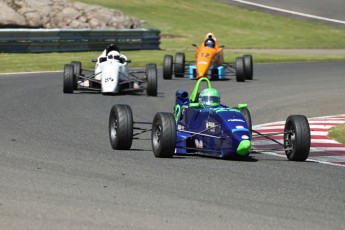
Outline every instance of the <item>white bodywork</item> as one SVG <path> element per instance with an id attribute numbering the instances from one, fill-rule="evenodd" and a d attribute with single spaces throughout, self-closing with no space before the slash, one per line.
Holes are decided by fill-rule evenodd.
<path id="1" fill-rule="evenodd" d="M 95 79 L 101 81 L 101 93 L 119 93 L 119 82 L 122 81 L 127 80 L 129 75 L 129 70 L 127 62 L 121 63 L 116 59 L 112 59 L 108 58 L 109 57 L 119 56 L 127 60 L 125 56 L 116 51 L 111 51 L 108 53 L 108 57 L 106 55 L 106 50 L 104 50 L 102 54 L 97 58 L 95 69 L 95 75 L 96 73 Z M 107 57 L 106 61 L 100 62 L 100 58 L 101 59 Z"/>

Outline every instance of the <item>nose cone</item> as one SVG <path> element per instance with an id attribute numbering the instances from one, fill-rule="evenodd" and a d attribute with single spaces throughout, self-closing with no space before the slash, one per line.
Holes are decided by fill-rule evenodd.
<path id="1" fill-rule="evenodd" d="M 205 62 L 206 61 L 202 61 L 198 63 L 197 68 L 197 73 L 198 77 L 197 75 L 198 79 L 199 77 L 203 77 L 205 76 L 207 72 L 209 67 L 209 63 Z"/>
<path id="2" fill-rule="evenodd" d="M 242 156 L 246 156 L 249 155 L 251 148 L 251 142 L 248 140 L 242 140 L 238 146 L 237 151 L 238 154 Z"/>

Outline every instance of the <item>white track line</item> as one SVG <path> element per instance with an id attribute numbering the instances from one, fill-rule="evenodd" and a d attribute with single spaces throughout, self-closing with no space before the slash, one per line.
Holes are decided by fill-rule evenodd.
<path id="1" fill-rule="evenodd" d="M 338 20 L 324 17 L 308 14 L 303 13 L 294 11 L 286 10 L 281 8 L 273 7 L 261 4 L 259 4 L 247 1 L 239 0 L 233 0 L 234 2 L 238 2 L 244 4 L 250 5 L 261 8 L 277 11 L 294 15 L 296 15 L 309 18 L 336 23 L 343 24 L 345 25 L 345 21 Z"/>
<path id="2" fill-rule="evenodd" d="M 345 120 L 309 120 L 309 124 L 340 124 L 345 123 Z"/>

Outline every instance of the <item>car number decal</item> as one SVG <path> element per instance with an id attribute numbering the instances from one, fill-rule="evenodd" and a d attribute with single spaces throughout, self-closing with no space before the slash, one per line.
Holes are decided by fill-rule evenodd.
<path id="1" fill-rule="evenodd" d="M 110 77 L 111 78 L 105 78 L 105 82 L 109 82 L 114 81 L 114 79 Z"/>

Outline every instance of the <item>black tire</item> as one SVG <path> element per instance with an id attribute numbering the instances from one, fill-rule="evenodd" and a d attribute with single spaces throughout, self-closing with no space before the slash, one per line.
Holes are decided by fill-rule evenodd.
<path id="1" fill-rule="evenodd" d="M 175 58 L 175 62 L 174 69 L 175 77 L 179 78 L 183 78 L 184 77 L 185 67 L 185 54 L 183 53 L 176 53 Z"/>
<path id="2" fill-rule="evenodd" d="M 248 128 L 250 132 L 250 139 L 252 136 L 252 124 L 251 115 L 248 109 L 246 108 L 241 108 L 240 111 L 243 115 L 247 123 Z"/>
<path id="3" fill-rule="evenodd" d="M 146 67 L 146 72 L 147 86 L 146 91 L 148 96 L 157 96 L 157 68 L 156 64 L 147 64 Z"/>
<path id="4" fill-rule="evenodd" d="M 110 112 L 109 121 L 109 136 L 111 145 L 113 149 L 120 150 L 126 150 L 130 149 L 132 144 L 133 138 L 133 117 L 131 108 L 127 105 L 123 104 L 117 104 L 112 107 Z"/>
<path id="5" fill-rule="evenodd" d="M 74 85 L 74 69 L 73 65 L 69 64 L 65 64 L 64 66 L 63 81 L 63 92 L 65 93 L 69 93 L 69 94 L 73 93 Z"/>
<path id="6" fill-rule="evenodd" d="M 163 69 L 163 79 L 168 80 L 172 79 L 172 71 L 173 63 L 173 59 L 172 55 L 166 55 L 164 56 Z"/>
<path id="7" fill-rule="evenodd" d="M 244 67 L 245 79 L 248 80 L 253 80 L 253 60 L 252 55 L 245 55 L 243 56 L 244 62 Z"/>
<path id="8" fill-rule="evenodd" d="M 244 58 L 242 57 L 237 57 L 236 60 L 236 78 L 237 82 L 245 82 L 244 64 Z"/>
<path id="9" fill-rule="evenodd" d="M 153 120 L 151 137 L 152 147 L 155 157 L 160 158 L 172 158 L 175 151 L 176 143 L 176 124 L 174 115 L 171 113 L 162 112 L 156 114 Z"/>
<path id="10" fill-rule="evenodd" d="M 308 121 L 306 117 L 302 115 L 292 115 L 287 118 L 285 125 L 284 132 L 284 146 L 286 155 L 289 160 L 294 161 L 304 161 L 308 158 L 310 150 L 310 140 L 311 138 L 310 133 L 310 129 Z"/>
<path id="11" fill-rule="evenodd" d="M 73 61 L 72 60 L 71 65 L 73 65 L 74 69 L 74 74 L 76 75 L 80 75 L 81 73 L 82 66 L 81 62 L 77 61 Z"/>
<path id="12" fill-rule="evenodd" d="M 82 67 L 82 66 L 81 62 L 77 61 L 73 61 L 72 60 L 71 65 L 73 65 L 74 73 L 74 83 L 73 87 L 75 91 L 76 90 L 78 89 L 78 76 L 81 75 Z"/>

